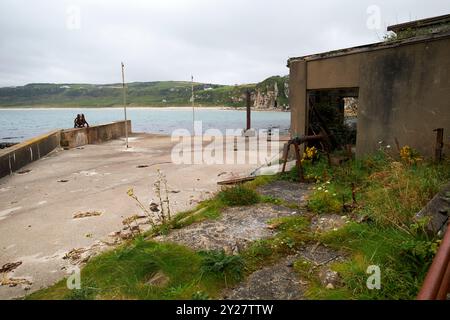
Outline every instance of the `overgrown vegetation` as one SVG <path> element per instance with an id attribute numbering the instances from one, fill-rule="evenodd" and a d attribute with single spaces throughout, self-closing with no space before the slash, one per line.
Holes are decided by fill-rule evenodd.
<path id="1" fill-rule="evenodd" d="M 172 229 L 180 229 L 193 223 L 197 223 L 209 219 L 215 219 L 220 217 L 221 211 L 228 207 L 237 206 L 246 206 L 256 204 L 260 202 L 276 202 L 276 200 L 269 199 L 266 197 L 261 197 L 255 190 L 256 188 L 273 180 L 273 177 L 266 177 L 262 176 L 246 184 L 240 184 L 230 187 L 225 187 L 214 197 L 208 200 L 203 201 L 194 209 L 179 213 L 170 219 L 159 225 L 155 225 L 151 230 L 146 233 L 147 236 L 152 236 L 166 234 Z"/>
<path id="2" fill-rule="evenodd" d="M 243 206 L 255 204 L 260 201 L 260 197 L 255 190 L 241 184 L 230 188 L 225 188 L 220 192 L 218 196 L 221 201 L 227 206 Z"/>
<path id="3" fill-rule="evenodd" d="M 293 254 L 302 246 L 315 238 L 309 229 L 310 218 L 306 216 L 292 216 L 288 217 L 279 218 L 268 222 L 269 227 L 277 231 L 276 235 L 271 238 L 259 240 L 253 243 L 241 254 L 244 259 L 247 272 L 250 273 L 257 270 L 266 265 L 278 262 L 280 258 Z"/>
<path id="4" fill-rule="evenodd" d="M 243 272 L 244 262 L 242 258 L 238 255 L 228 255 L 223 251 L 214 250 L 212 251 L 200 251 L 199 253 L 202 257 L 202 262 L 201 271 L 202 275 L 209 275 L 220 279 L 224 279 L 226 286 L 229 280 L 235 282 L 241 280 L 243 276 Z"/>
<path id="5" fill-rule="evenodd" d="M 81 276 L 84 285 L 81 290 L 69 290 L 66 286 L 66 280 L 62 280 L 54 286 L 37 292 L 27 298 L 32 299 L 75 299 L 79 300 L 90 299 L 203 299 L 214 298 L 221 290 L 238 281 L 244 276 L 245 266 L 244 259 L 240 256 L 227 255 L 224 251 L 202 251 L 196 252 L 185 247 L 168 243 L 158 243 L 148 240 L 153 236 L 167 233 L 171 229 L 181 228 L 193 223 L 216 218 L 220 216 L 220 211 L 229 206 L 256 204 L 261 199 L 254 189 L 272 179 L 266 177 L 261 177 L 247 185 L 240 185 L 223 189 L 217 196 L 198 205 L 195 209 L 181 213 L 169 219 L 164 220 L 159 216 L 160 210 L 153 212 L 141 203 L 131 190 L 127 194 L 134 199 L 152 221 L 154 216 L 159 217 L 159 223 L 153 223 L 151 229 L 144 236 L 136 232 L 136 238 L 125 243 L 115 250 L 101 254 L 92 260 L 83 268 Z M 158 272 L 162 272 L 169 280 L 168 284 L 162 287 L 156 287 L 148 284 L 149 279 Z M 155 188 L 163 194 L 166 187 L 162 188 L 165 180 L 163 176 L 158 178 L 159 184 L 155 182 Z M 161 206 L 166 201 L 165 197 L 161 196 Z"/>
<path id="6" fill-rule="evenodd" d="M 314 276 L 310 277 L 312 283 L 307 297 L 314 299 L 413 299 L 418 291 L 438 246 L 438 240 L 424 231 L 427 220 L 415 221 L 414 216 L 439 190 L 450 178 L 450 164 L 448 160 L 440 164 L 423 161 L 410 161 L 417 158 L 417 152 L 410 152 L 410 158 L 404 155 L 398 160 L 391 157 L 381 150 L 378 154 L 364 159 L 348 162 L 338 167 L 328 167 L 323 159 L 315 165 L 306 166 L 305 170 L 310 178 L 314 178 L 318 183 L 309 203 L 310 210 L 318 214 L 329 213 L 349 214 L 355 220 L 338 231 L 332 231 L 319 237 L 320 242 L 350 254 L 350 259 L 342 263 L 335 263 L 332 268 L 342 276 L 344 285 L 336 290 L 328 290 L 322 287 Z M 382 290 L 369 290 L 366 285 L 368 275 L 366 271 L 369 265 L 380 266 L 382 274 Z"/>
<path id="7" fill-rule="evenodd" d="M 310 283 L 305 297 L 312 299 L 413 299 L 416 295 L 439 244 L 438 240 L 424 231 L 427 221 L 414 219 L 414 215 L 429 201 L 450 178 L 450 160 L 437 164 L 424 161 L 410 161 L 420 157 L 414 149 L 392 157 L 382 149 L 379 153 L 363 159 L 348 161 L 339 166 L 329 166 L 324 156 L 319 154 L 314 161 L 303 162 L 307 178 L 315 181 L 315 189 L 308 202 L 309 213 L 279 218 L 268 221 L 268 228 L 276 231 L 273 237 L 253 242 L 238 255 L 228 255 L 223 251 L 194 251 L 180 245 L 153 242 L 150 237 L 208 219 L 217 219 L 225 207 L 248 205 L 263 202 L 285 205 L 282 200 L 260 195 L 255 191 L 258 186 L 280 179 L 295 181 L 298 177 L 296 168 L 285 174 L 269 177 L 260 177 L 246 184 L 225 188 L 214 197 L 199 204 L 195 209 L 175 215 L 153 228 L 143 236 L 138 236 L 114 250 L 101 254 L 92 260 L 82 269 L 83 289 L 71 291 L 66 288 L 65 279 L 53 287 L 33 293 L 29 298 L 34 299 L 194 299 L 202 300 L 219 297 L 222 290 L 242 280 L 247 275 L 265 266 L 279 262 L 281 258 L 295 254 L 308 243 L 321 243 L 343 253 L 346 260 L 332 263 L 331 269 L 337 271 L 342 280 L 338 286 L 331 290 L 324 287 L 318 278 L 317 267 L 307 260 L 300 259 L 294 263 L 294 269 L 300 277 Z M 334 213 L 349 216 L 348 223 L 342 228 L 323 233 L 311 231 L 310 226 L 312 217 Z M 367 268 L 372 265 L 379 266 L 381 271 L 381 290 L 369 290 L 366 285 L 368 275 Z M 153 277 L 157 274 L 166 276 L 166 281 L 159 286 L 150 284 Z"/>
<path id="8" fill-rule="evenodd" d="M 407 39 L 415 37 L 431 35 L 440 32 L 448 32 L 450 29 L 450 23 L 446 22 L 439 25 L 434 25 L 431 27 L 426 27 L 420 26 L 412 28 L 408 28 L 397 33 L 393 32 L 389 32 L 383 36 L 384 42 L 388 42 Z"/>
<path id="9" fill-rule="evenodd" d="M 66 280 L 61 281 L 53 287 L 36 292 L 27 298 L 31 299 L 169 299 L 198 299 L 206 297 L 216 297 L 220 290 L 233 283 L 240 278 L 241 273 L 239 258 L 208 252 L 197 253 L 185 247 L 168 243 L 157 243 L 140 237 L 112 251 L 104 253 L 94 258 L 81 271 L 82 290 L 69 290 L 66 286 Z M 167 282 L 161 286 L 152 285 L 148 283 L 156 273 L 160 273 L 167 277 Z"/>

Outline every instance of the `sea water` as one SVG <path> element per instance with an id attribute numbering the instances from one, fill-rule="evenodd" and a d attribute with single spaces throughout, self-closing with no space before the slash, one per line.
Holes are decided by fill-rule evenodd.
<path id="1" fill-rule="evenodd" d="M 86 119 L 91 126 L 120 120 L 124 120 L 124 110 L 120 108 L 46 108 L 25 108 L 23 109 L 0 109 L 0 142 L 20 142 L 56 129 L 62 129 L 73 128 L 74 117 L 78 114 L 84 113 Z M 191 108 L 127 108 L 127 117 L 131 120 L 133 132 L 141 132 L 165 134 L 170 134 L 177 129 L 183 129 L 192 130 L 193 113 Z M 196 109 L 194 115 L 196 121 L 202 121 L 203 131 L 214 128 L 220 130 L 224 135 L 226 129 L 243 129 L 246 125 L 246 112 L 242 110 Z M 290 112 L 257 111 L 252 113 L 252 127 L 256 129 L 265 129 L 277 127 L 282 131 L 288 130 L 290 125 Z"/>

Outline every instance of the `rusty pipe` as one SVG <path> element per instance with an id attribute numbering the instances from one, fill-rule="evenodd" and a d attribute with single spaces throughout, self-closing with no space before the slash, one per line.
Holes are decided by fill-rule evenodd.
<path id="1" fill-rule="evenodd" d="M 448 264 L 439 290 L 436 298 L 438 300 L 445 300 L 447 299 L 447 295 L 449 291 L 450 287 L 450 264 Z"/>
<path id="2" fill-rule="evenodd" d="M 445 299 L 448 292 L 449 284 L 449 275 L 450 251 L 450 228 L 447 228 L 446 232 L 436 255 L 429 269 L 421 289 L 417 297 L 417 300 L 430 300 Z"/>

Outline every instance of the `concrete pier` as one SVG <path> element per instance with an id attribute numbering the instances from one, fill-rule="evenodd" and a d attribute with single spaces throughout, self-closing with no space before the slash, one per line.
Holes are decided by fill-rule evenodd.
<path id="1" fill-rule="evenodd" d="M 97 144 L 121 137 L 125 135 L 125 121 L 119 121 L 106 124 L 82 128 L 61 130 L 56 130 L 15 145 L 11 147 L 0 150 L 0 178 L 13 173 L 28 164 L 40 159 L 56 149 L 61 147 L 66 148 L 74 148 L 89 144 Z M 131 134 L 131 121 L 128 119 L 128 130 Z"/>
<path id="2" fill-rule="evenodd" d="M 22 261 L 22 264 L 9 276 L 28 279 L 33 283 L 29 288 L 19 285 L 15 287 L 0 286 L 0 299 L 8 299 L 18 297 L 52 284 L 67 276 L 70 265 L 64 257 L 71 249 L 91 247 L 100 240 L 111 241 L 109 234 L 121 230 L 123 218 L 141 213 L 134 202 L 127 194 L 128 188 L 134 188 L 134 192 L 144 204 L 148 204 L 152 198 L 156 199 L 153 189 L 153 184 L 157 178 L 157 169 L 163 170 L 167 178 L 172 212 L 178 212 L 195 207 L 199 201 L 209 198 L 219 189 L 217 182 L 240 174 L 248 174 L 262 164 L 202 165 L 174 164 L 171 159 L 171 152 L 175 142 L 168 136 L 145 134 L 132 134 L 129 140 L 130 148 L 126 150 L 123 138 L 95 145 L 90 144 L 66 150 L 60 148 L 36 161 L 22 168 L 21 173 L 17 172 L 0 179 L 0 267 L 7 263 Z M 74 219 L 74 214 L 94 211 L 102 214 L 98 216 Z"/>

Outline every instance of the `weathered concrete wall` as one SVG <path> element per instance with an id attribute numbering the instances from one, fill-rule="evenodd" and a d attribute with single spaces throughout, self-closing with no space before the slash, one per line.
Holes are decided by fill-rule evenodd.
<path id="1" fill-rule="evenodd" d="M 437 128 L 444 128 L 444 134 L 447 141 L 450 133 L 450 38 L 437 41 L 423 42 L 394 48 L 387 50 L 373 51 L 363 55 L 361 60 L 358 120 L 357 149 L 357 154 L 361 155 L 372 152 L 379 147 L 378 141 L 382 141 L 386 144 L 395 145 L 395 137 L 401 145 L 408 145 L 418 150 L 421 154 L 431 157 L 434 152 L 434 145 L 436 134 L 432 131 Z"/>
<path id="2" fill-rule="evenodd" d="M 358 156 L 374 152 L 379 148 L 379 141 L 394 146 L 396 137 L 401 145 L 409 145 L 427 157 L 433 155 L 435 137 L 434 128 L 444 128 L 444 134 L 447 141 L 450 133 L 450 35 L 439 38 L 413 42 L 398 45 L 384 46 L 379 49 L 309 60 L 295 60 L 290 62 L 290 84 L 291 128 L 294 135 L 302 135 L 307 124 L 307 103 L 301 97 L 309 90 L 341 88 L 359 88 L 357 143 L 356 147 Z M 306 64 L 306 70 L 298 66 Z"/>
<path id="3" fill-rule="evenodd" d="M 0 178 L 10 174 L 26 165 L 43 157 L 60 146 L 61 129 L 29 140 L 11 147 L 4 149 L 0 151 Z"/>
<path id="4" fill-rule="evenodd" d="M 32 139 L 8 148 L 0 150 L 0 178 L 10 174 L 26 165 L 43 157 L 60 146 L 66 148 L 73 148 L 88 144 L 95 144 L 118 138 L 125 136 L 125 121 L 120 121 L 107 124 L 78 129 L 58 130 Z M 131 121 L 128 119 L 128 132 L 131 133 Z"/>
<path id="5" fill-rule="evenodd" d="M 119 121 L 102 125 L 87 127 L 89 128 L 83 128 L 63 130 L 61 133 L 61 146 L 65 148 L 73 148 L 81 146 L 88 144 L 94 144 L 101 143 L 106 141 L 116 139 L 125 136 L 125 121 Z M 132 121 L 128 120 L 128 132 L 131 133 L 131 122 Z"/>
<path id="6" fill-rule="evenodd" d="M 307 66 L 307 73 L 308 77 L 307 82 L 307 90 L 320 89 L 324 89 L 347 88 L 358 87 L 360 79 L 360 68 L 361 54 L 353 54 L 338 57 L 318 60 L 308 61 Z"/>
<path id="7" fill-rule="evenodd" d="M 291 71 L 289 79 L 289 83 L 290 91 L 289 98 L 291 109 L 291 132 L 292 136 L 297 136 L 304 135 L 306 131 L 307 112 L 306 103 L 307 96 L 306 95 L 306 62 L 302 61 L 296 61 L 290 66 Z"/>

